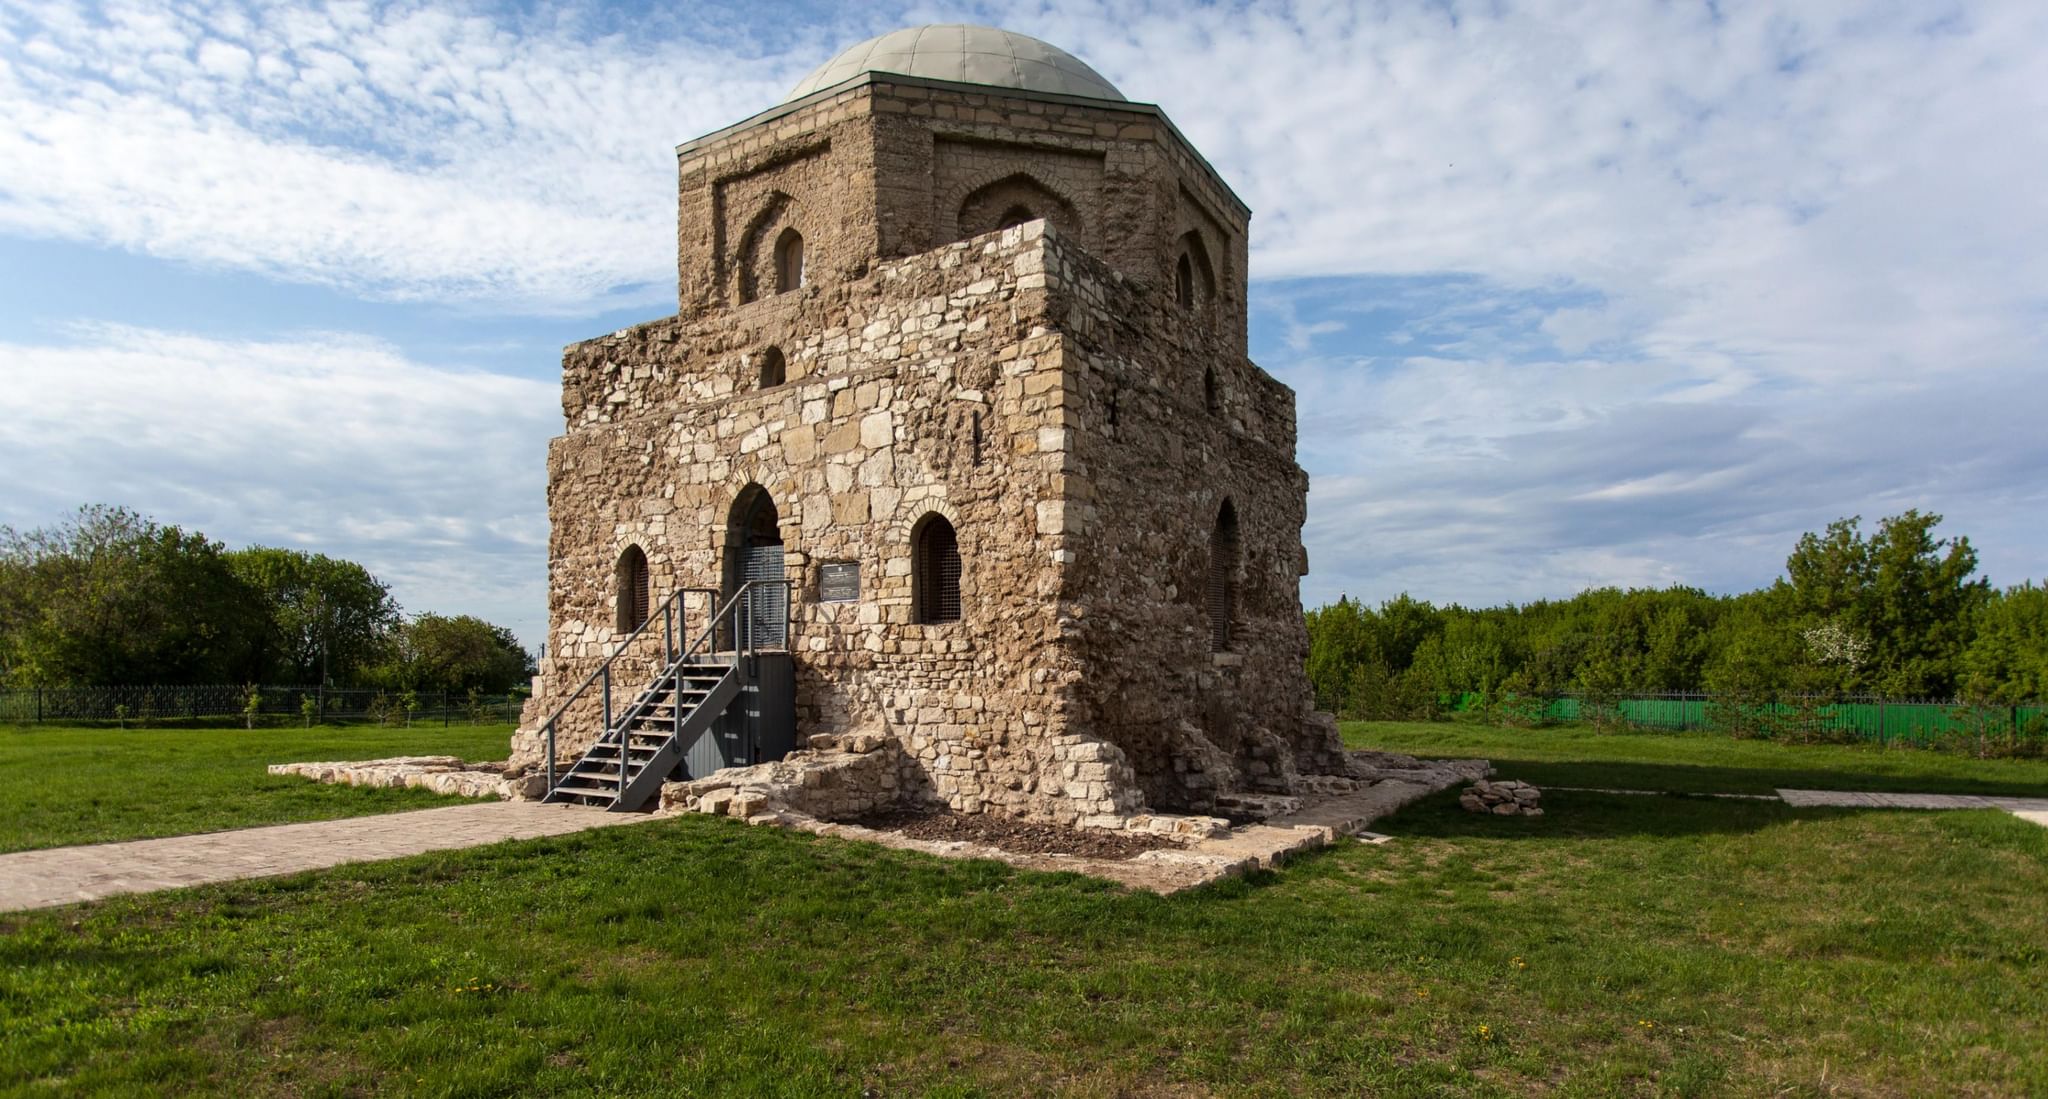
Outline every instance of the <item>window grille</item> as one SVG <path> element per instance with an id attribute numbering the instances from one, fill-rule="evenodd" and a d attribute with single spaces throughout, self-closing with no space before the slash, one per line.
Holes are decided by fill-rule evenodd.
<path id="1" fill-rule="evenodd" d="M 651 608 L 651 589 L 648 563 L 644 552 L 637 546 L 629 546 L 621 556 L 617 571 L 617 630 L 622 633 L 628 633 L 640 627 L 648 618 Z"/>
<path id="2" fill-rule="evenodd" d="M 943 516 L 929 515 L 920 526 L 914 547 L 915 604 L 916 618 L 921 623 L 958 622 L 962 618 L 961 600 L 962 561 L 954 528 Z"/>

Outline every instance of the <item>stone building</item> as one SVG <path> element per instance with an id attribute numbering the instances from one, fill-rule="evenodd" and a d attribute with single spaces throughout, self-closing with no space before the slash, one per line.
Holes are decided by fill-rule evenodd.
<path id="1" fill-rule="evenodd" d="M 678 147 L 678 314 L 566 348 L 562 392 L 566 432 L 549 447 L 550 640 L 514 756 L 531 764 L 545 756 L 549 716 L 560 766 L 609 737 L 595 687 L 575 693 L 650 615 L 660 619 L 609 664 L 613 724 L 651 682 L 659 691 L 687 636 L 749 580 L 755 648 L 790 671 L 751 682 L 750 721 L 786 708 L 807 745 L 852 737 L 892 752 L 899 799 L 1101 826 L 1144 810 L 1207 811 L 1234 793 L 1289 793 L 1301 776 L 1345 770 L 1333 722 L 1312 709 L 1299 590 L 1307 477 L 1296 463 L 1294 395 L 1246 357 L 1247 208 L 1157 106 L 1131 102 L 1077 58 L 1035 39 L 983 27 L 925 26 L 860 43 L 824 64 L 774 108 Z M 672 775 L 781 754 L 791 742 L 741 737 L 730 719 L 687 754 L 657 760 Z M 680 659 L 718 675 L 740 645 L 729 627 Z M 649 697 L 650 726 L 682 728 L 683 699 Z"/>

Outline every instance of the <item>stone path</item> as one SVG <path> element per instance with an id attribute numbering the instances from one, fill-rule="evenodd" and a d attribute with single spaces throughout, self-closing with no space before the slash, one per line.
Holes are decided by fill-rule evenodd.
<path id="1" fill-rule="evenodd" d="M 1771 795 L 1719 793 L 1685 795 L 1737 799 L 1777 800 L 1794 807 L 1886 808 L 1927 810 L 1992 809 L 2008 811 L 2023 820 L 2048 827 L 2048 798 L 1941 794 L 1785 789 L 1781 788 Z M 1667 796 L 1671 792 L 1638 789 L 1555 786 L 1544 789 L 1626 795 Z"/>
<path id="2" fill-rule="evenodd" d="M 135 841 L 0 854 L 0 911 L 51 907 L 124 894 L 275 875 L 437 851 L 480 846 L 504 840 L 526 839 L 649 820 L 650 816 L 529 802 L 496 802 Z"/>
<path id="3" fill-rule="evenodd" d="M 1999 809 L 2014 812 L 2048 812 L 2048 798 L 1937 794 L 1779 789 L 1777 793 L 1786 804 L 1796 807 L 1837 807 L 1927 809 Z"/>

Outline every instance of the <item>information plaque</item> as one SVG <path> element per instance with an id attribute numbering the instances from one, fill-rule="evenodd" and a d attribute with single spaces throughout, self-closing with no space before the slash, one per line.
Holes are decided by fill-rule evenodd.
<path id="1" fill-rule="evenodd" d="M 855 562 L 829 562 L 820 564 L 818 587 L 820 602 L 858 602 L 860 595 L 860 581 L 859 564 Z"/>

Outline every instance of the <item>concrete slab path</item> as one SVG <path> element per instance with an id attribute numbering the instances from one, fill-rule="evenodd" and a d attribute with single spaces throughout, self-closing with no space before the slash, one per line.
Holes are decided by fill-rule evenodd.
<path id="1" fill-rule="evenodd" d="M 42 908 L 100 899 L 109 896 L 292 873 L 355 862 L 381 860 L 434 851 L 474 847 L 505 840 L 533 838 L 651 820 L 651 816 L 531 802 L 494 802 L 154 839 L 0 854 L 0 911 Z"/>

